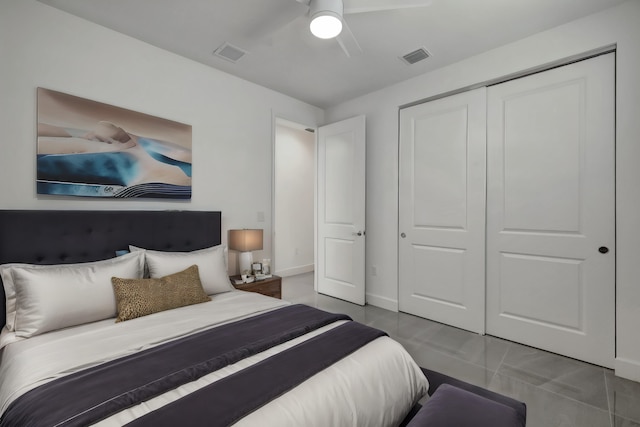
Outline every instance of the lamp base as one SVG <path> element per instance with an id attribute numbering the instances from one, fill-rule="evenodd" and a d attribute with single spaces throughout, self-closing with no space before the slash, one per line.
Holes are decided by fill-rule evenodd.
<path id="1" fill-rule="evenodd" d="M 253 259 L 252 252 L 240 252 L 238 260 L 239 264 L 240 275 L 241 274 L 245 274 L 246 271 L 247 273 L 246 274 L 252 274 L 252 267 Z"/>

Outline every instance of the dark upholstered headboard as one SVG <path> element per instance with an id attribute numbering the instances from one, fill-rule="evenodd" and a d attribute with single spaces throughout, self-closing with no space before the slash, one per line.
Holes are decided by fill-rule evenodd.
<path id="1" fill-rule="evenodd" d="M 221 244 L 221 212 L 189 211 L 88 211 L 0 210 L 0 264 L 17 262 L 35 264 L 58 264 L 88 262 L 115 257 L 115 250 L 128 249 L 129 244 L 149 249 L 172 251 L 190 251 Z M 0 328 L 4 326 L 6 318 L 6 310 L 4 288 L 0 285 Z"/>

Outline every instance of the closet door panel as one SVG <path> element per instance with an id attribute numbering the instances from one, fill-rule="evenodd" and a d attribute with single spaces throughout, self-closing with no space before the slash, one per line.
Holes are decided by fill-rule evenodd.
<path id="1" fill-rule="evenodd" d="M 487 333 L 601 365 L 611 367 L 614 360 L 615 312 L 614 113 L 614 54 L 608 54 L 494 86 L 488 89 L 487 228 Z M 607 247 L 609 252 L 601 253 L 600 247 Z"/>
<path id="2" fill-rule="evenodd" d="M 504 229 L 546 232 L 580 233 L 580 188 L 582 183 L 581 164 L 581 134 L 585 85 L 585 80 L 574 80 L 561 84 L 544 87 L 532 92 L 521 93 L 502 100 L 503 120 L 503 133 L 508 144 L 504 144 Z"/>
<path id="3" fill-rule="evenodd" d="M 401 110 L 400 124 L 400 150 L 399 227 L 399 307 L 402 311 L 480 333 L 484 333 L 484 272 L 486 113 L 486 89 L 475 90 Z"/>

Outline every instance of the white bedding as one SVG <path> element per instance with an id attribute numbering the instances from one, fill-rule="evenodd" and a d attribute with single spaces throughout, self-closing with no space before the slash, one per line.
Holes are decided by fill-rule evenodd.
<path id="1" fill-rule="evenodd" d="M 200 331 L 284 306 L 287 302 L 252 293 L 236 291 L 216 295 L 209 302 L 163 312 L 117 324 L 111 319 L 52 332 L 9 344 L 4 348 L 0 368 L 0 411 L 4 412 L 11 402 L 31 389 L 57 378 L 97 364 L 151 347 Z M 264 425 L 291 426 L 386 426 L 397 425 L 413 405 L 426 393 L 428 383 L 417 365 L 399 344 L 387 337 L 379 338 L 239 421 L 238 426 Z M 342 323 L 337 322 L 312 333 L 229 366 L 163 395 L 117 414 L 97 424 L 101 426 L 119 426 L 193 391 Z"/>

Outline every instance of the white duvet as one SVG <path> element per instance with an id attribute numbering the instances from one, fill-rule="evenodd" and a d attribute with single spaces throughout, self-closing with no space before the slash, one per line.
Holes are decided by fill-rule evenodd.
<path id="1" fill-rule="evenodd" d="M 176 339 L 199 331 L 285 306 L 287 302 L 252 293 L 235 291 L 216 295 L 209 302 L 167 311 L 117 324 L 111 319 L 48 333 L 10 344 L 3 349 L 0 367 L 0 410 L 2 414 L 12 401 L 37 386 L 82 369 Z M 409 410 L 426 392 L 429 384 L 420 369 L 401 345 L 387 337 L 377 339 L 237 422 L 236 426 L 393 426 L 398 424 Z M 229 366 L 113 416 L 95 425 L 101 426 L 119 426 L 209 384 L 309 338 L 339 325 L 342 321 L 327 326 L 304 336 Z"/>

